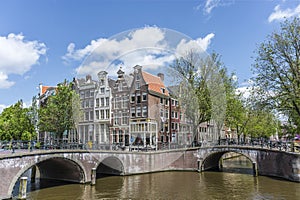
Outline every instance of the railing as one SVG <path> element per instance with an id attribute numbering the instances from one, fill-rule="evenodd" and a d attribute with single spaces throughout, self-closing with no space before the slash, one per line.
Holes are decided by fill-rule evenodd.
<path id="1" fill-rule="evenodd" d="M 81 143 L 61 141 L 48 141 L 44 142 L 30 141 L 13 140 L 9 141 L 0 141 L 0 153 L 13 153 L 23 151 L 29 151 L 42 150 L 65 149 L 72 149 L 95 150 L 102 150 L 125 151 L 149 151 L 162 150 L 179 149 L 193 147 L 198 147 L 221 146 L 244 146 L 260 148 L 267 149 L 275 149 L 280 151 L 295 152 L 300 152 L 300 144 L 293 141 L 284 142 L 276 141 L 277 142 L 270 141 L 266 142 L 262 141 L 252 141 L 245 143 L 238 143 L 234 140 L 220 140 L 216 142 L 195 142 L 190 145 L 182 145 L 174 143 L 160 143 L 156 146 L 152 146 L 148 145 L 145 146 L 141 145 L 126 145 L 118 143 L 112 144 L 94 144 L 90 142 L 86 143 Z"/>

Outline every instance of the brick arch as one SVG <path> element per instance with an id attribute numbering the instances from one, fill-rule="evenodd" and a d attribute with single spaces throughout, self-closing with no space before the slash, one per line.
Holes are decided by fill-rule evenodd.
<path id="1" fill-rule="evenodd" d="M 98 170 L 101 170 L 101 167 L 104 165 L 109 166 L 107 167 L 113 168 L 111 169 L 121 172 L 117 175 L 123 175 L 125 174 L 125 170 L 124 163 L 123 164 L 122 160 L 115 156 L 108 156 L 103 158 L 96 163 L 95 167 L 98 173 Z M 112 173 L 113 174 L 115 174 L 113 170 Z"/>
<path id="2" fill-rule="evenodd" d="M 24 167 L 20 170 L 18 172 L 13 178 L 11 182 L 9 187 L 8 194 L 12 194 L 15 186 L 20 177 L 28 170 L 34 166 L 36 165 L 39 169 L 39 166 L 41 163 L 48 162 L 52 159 L 59 159 L 64 161 L 65 162 L 70 162 L 67 164 L 72 164 L 80 170 L 79 172 L 81 177 L 81 181 L 80 179 L 79 183 L 85 183 L 87 179 L 87 174 L 85 169 L 82 163 L 76 160 L 75 160 L 58 155 L 54 155 L 56 156 L 38 157 L 40 158 L 38 162 L 33 163 L 29 163 L 28 165 Z"/>
<path id="3" fill-rule="evenodd" d="M 222 156 L 227 153 L 236 153 L 241 155 L 245 157 L 252 163 L 256 163 L 256 160 L 252 158 L 249 154 L 242 152 L 230 151 L 231 150 L 227 151 L 218 151 L 211 153 L 206 154 L 206 155 L 203 159 L 201 166 L 198 167 L 203 171 L 211 169 L 219 169 L 219 162 Z"/>

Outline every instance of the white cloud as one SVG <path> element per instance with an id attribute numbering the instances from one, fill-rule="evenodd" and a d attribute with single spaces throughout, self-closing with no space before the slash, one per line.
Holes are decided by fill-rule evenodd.
<path id="1" fill-rule="evenodd" d="M 30 70 L 33 65 L 37 64 L 41 56 L 46 54 L 46 48 L 45 44 L 37 41 L 28 41 L 24 40 L 24 36 L 21 34 L 17 34 L 10 33 L 7 37 L 0 36 L 0 61 L 1 59 L 0 66 L 0 88 L 8 88 L 12 86 L 14 82 L 8 80 L 8 75 L 13 74 L 22 75 Z"/>
<path id="2" fill-rule="evenodd" d="M 203 10 L 204 14 L 208 14 L 207 15 L 211 14 L 212 10 L 218 7 L 230 6 L 230 5 L 234 4 L 234 1 L 236 0 L 206 0 L 203 6 Z M 194 8 L 197 10 L 199 10 L 201 6 L 201 4 L 200 4 Z"/>
<path id="3" fill-rule="evenodd" d="M 281 9 L 280 5 L 275 6 L 274 10 L 270 15 L 268 18 L 268 22 L 270 22 L 278 20 L 278 21 L 283 19 L 285 18 L 296 17 L 300 17 L 300 3 L 298 6 L 292 9 L 290 8 L 288 8 L 284 10 Z"/>
<path id="4" fill-rule="evenodd" d="M 1 104 L 0 104 L 0 113 L 2 113 L 2 111 L 8 106 Z"/>
<path id="5" fill-rule="evenodd" d="M 161 29 L 157 27 L 146 27 L 144 28 L 135 30 L 121 34 L 117 37 L 111 38 L 101 38 L 91 41 L 89 45 L 81 49 L 75 49 L 75 44 L 71 43 L 68 45 L 67 52 L 62 58 L 67 62 L 84 60 L 80 66 L 76 68 L 77 75 L 82 75 L 89 74 L 94 75 L 101 70 L 105 70 L 111 73 L 115 74 L 120 65 L 130 68 L 138 64 L 143 65 L 145 69 L 155 69 L 160 66 L 166 65 L 174 60 L 176 54 L 185 55 L 186 51 L 190 48 L 196 49 L 200 52 L 205 52 L 214 36 L 213 32 L 202 38 L 198 38 L 194 40 L 188 38 L 183 34 L 173 31 L 170 35 L 170 30 Z"/>
<path id="6" fill-rule="evenodd" d="M 7 74 L 4 74 L 4 73 L 0 71 L 0 88 L 6 89 L 9 88 L 15 84 L 14 82 L 8 80 L 8 78 Z"/>
<path id="7" fill-rule="evenodd" d="M 185 55 L 188 51 L 192 49 L 193 50 L 199 53 L 205 52 L 210 44 L 212 39 L 214 38 L 214 34 L 212 33 L 210 33 L 203 38 L 199 38 L 195 40 L 186 41 L 185 39 L 181 40 L 179 44 L 177 45 L 176 52 L 181 55 Z"/>
<path id="8" fill-rule="evenodd" d="M 220 2 L 220 0 L 207 0 L 204 7 L 204 11 L 206 14 L 210 14 L 213 9 L 218 6 L 219 6 Z"/>

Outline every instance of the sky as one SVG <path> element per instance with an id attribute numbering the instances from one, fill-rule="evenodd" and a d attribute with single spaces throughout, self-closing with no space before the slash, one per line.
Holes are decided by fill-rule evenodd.
<path id="1" fill-rule="evenodd" d="M 76 1 L 70 0 L 0 0 L 0 111 L 22 99 L 26 106 L 30 105 L 32 97 L 39 93 L 38 84 L 54 86 L 66 79 L 70 81 L 75 77 L 84 77 L 87 73 L 95 77 L 100 70 L 107 70 L 109 74 L 114 73 L 121 66 L 127 73 L 137 64 L 145 66 L 145 70 L 151 71 L 167 65 L 178 55 L 182 55 L 184 51 L 190 47 L 197 48 L 197 51 L 209 53 L 215 52 L 221 55 L 221 59 L 228 71 L 236 74 L 240 87 L 244 87 L 249 79 L 253 76 L 251 70 L 255 57 L 255 51 L 261 42 L 266 40 L 268 35 L 280 28 L 280 24 L 285 18 L 300 17 L 300 0 L 294 0 L 153 0 L 143 0 L 139 1 L 127 0 L 80 0 Z"/>

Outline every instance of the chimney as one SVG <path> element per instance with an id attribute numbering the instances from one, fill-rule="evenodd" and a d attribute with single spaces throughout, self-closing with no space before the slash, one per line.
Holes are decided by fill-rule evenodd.
<path id="1" fill-rule="evenodd" d="M 157 76 L 160 77 L 160 78 L 163 83 L 164 79 L 164 74 L 162 73 L 158 73 Z"/>

